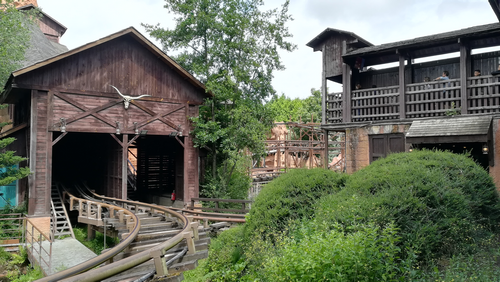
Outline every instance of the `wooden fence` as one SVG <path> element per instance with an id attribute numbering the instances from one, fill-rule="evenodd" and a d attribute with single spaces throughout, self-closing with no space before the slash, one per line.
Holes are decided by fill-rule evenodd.
<path id="1" fill-rule="evenodd" d="M 346 105 L 341 93 L 335 93 L 327 94 L 326 101 L 326 111 L 327 123 L 331 124 L 340 123 L 369 121 L 392 120 L 400 119 L 400 100 L 399 85 L 386 87 L 351 91 L 350 104 Z M 405 119 L 411 119 L 461 114 L 462 104 L 462 88 L 460 84 L 460 79 L 451 79 L 449 80 L 408 84 L 405 88 L 404 100 Z M 490 113 L 500 112 L 500 77 L 488 75 L 484 76 L 467 78 L 466 93 L 467 109 L 466 114 Z M 343 114 L 345 110 L 350 111 L 351 120 L 344 120 Z"/>

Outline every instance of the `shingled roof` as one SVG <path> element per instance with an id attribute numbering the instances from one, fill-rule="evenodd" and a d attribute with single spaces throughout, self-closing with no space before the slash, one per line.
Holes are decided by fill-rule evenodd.
<path id="1" fill-rule="evenodd" d="M 358 40 L 359 42 L 358 47 L 361 47 L 372 46 L 374 45 L 356 34 L 352 32 L 331 28 L 326 28 L 326 29 L 309 42 L 305 45 L 312 48 L 314 48 L 326 39 L 336 35 L 343 34 L 345 34 L 354 38 Z"/>
<path id="2" fill-rule="evenodd" d="M 24 60 L 21 63 L 21 69 L 28 66 L 32 65 L 36 63 L 58 55 L 69 50 L 66 46 L 52 41 L 47 38 L 37 25 L 30 25 L 30 45 L 26 51 Z"/>
<path id="3" fill-rule="evenodd" d="M 412 39 L 366 47 L 351 51 L 346 54 L 347 57 L 353 56 L 366 55 L 373 53 L 380 53 L 386 51 L 393 51 L 397 49 L 408 49 L 423 44 L 427 46 L 438 45 L 455 42 L 456 43 L 459 38 L 478 37 L 490 33 L 500 32 L 500 23 L 494 23 L 492 24 L 487 24 L 443 33 L 420 37 Z"/>

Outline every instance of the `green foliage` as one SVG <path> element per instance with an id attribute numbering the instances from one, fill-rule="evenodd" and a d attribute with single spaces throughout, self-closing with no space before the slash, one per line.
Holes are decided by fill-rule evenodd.
<path id="1" fill-rule="evenodd" d="M 87 226 L 81 227 L 76 227 L 72 229 L 75 235 L 75 238 L 99 256 L 104 249 L 104 237 L 103 233 L 96 231 L 95 237 L 93 240 L 87 241 Z M 106 236 L 106 248 L 111 248 L 119 243 L 119 239 L 117 238 Z"/>
<path id="2" fill-rule="evenodd" d="M 346 182 L 346 188 L 334 196 L 328 196 L 320 200 L 316 216 L 328 222 L 339 223 L 345 226 L 375 222 L 381 226 L 393 222 L 400 231 L 403 258 L 418 253 L 420 261 L 447 256 L 469 250 L 498 227 L 500 212 L 498 197 L 494 184 L 488 173 L 466 156 L 445 152 L 434 152 L 425 150 L 406 153 L 393 154 L 384 159 L 379 160 L 352 175 Z"/>
<path id="3" fill-rule="evenodd" d="M 10 272 L 7 276 L 10 280 L 12 282 L 30 282 L 43 278 L 44 276 L 43 272 L 41 268 L 37 266 L 33 267 L 35 268 L 28 267 L 26 272 L 27 273 L 23 274 L 12 272 Z"/>
<path id="4" fill-rule="evenodd" d="M 22 179 L 30 174 L 30 169 L 27 167 L 17 168 L 17 165 L 21 162 L 26 160 L 26 158 L 15 156 L 15 151 L 5 151 L 5 148 L 17 139 L 11 137 L 0 140 L 0 168 L 6 168 L 6 172 L 0 173 L 0 186 L 7 185 L 19 179 Z"/>
<path id="5" fill-rule="evenodd" d="M 273 256 L 268 257 L 263 263 L 264 264 L 262 281 L 392 281 L 396 281 L 400 271 L 397 264 L 399 249 L 396 245 L 398 238 L 396 229 L 391 225 L 381 228 L 373 226 L 350 226 L 348 232 L 341 226 L 336 224 L 329 229 L 324 231 L 322 222 L 315 221 L 313 222 L 304 222 L 292 235 L 283 239 Z"/>
<path id="6" fill-rule="evenodd" d="M 246 242 L 243 235 L 244 231 L 243 225 L 239 225 L 221 233 L 217 238 L 213 239 L 210 245 L 209 255 L 203 268 L 204 268 L 206 274 L 204 278 L 216 281 L 232 281 L 238 278 L 245 265 L 245 259 L 243 247 L 245 246 Z"/>
<path id="7" fill-rule="evenodd" d="M 38 12 L 35 9 L 27 12 L 22 12 L 15 8 L 12 0 L 0 1 L 0 9 L 3 13 L 0 13 L 0 62 L 2 62 L 0 65 L 0 92 L 1 92 L 11 73 L 13 71 L 20 67 L 20 63 L 24 58 L 26 49 L 29 47 L 30 41 L 30 36 L 29 25 L 34 23 L 34 19 L 38 16 Z"/>
<path id="8" fill-rule="evenodd" d="M 201 107 L 199 117 L 193 117 L 195 146 L 207 149 L 212 162 L 207 162 L 211 167 L 209 172 L 213 181 L 219 181 L 221 185 L 225 185 L 231 177 L 236 160 L 248 150 L 257 157 L 265 153 L 264 140 L 273 123 L 272 114 L 263 106 L 266 99 L 275 92 L 271 84 L 274 71 L 284 69 L 278 51 L 282 50 L 291 51 L 297 47 L 286 40 L 292 36 L 285 25 L 292 19 L 288 12 L 289 1 L 285 1 L 281 9 L 261 10 L 264 4 L 262 0 L 202 0 L 186 1 L 166 0 L 164 7 L 175 16 L 176 27 L 172 29 L 165 29 L 157 25 L 142 24 L 150 35 L 160 41 L 165 51 L 174 50 L 180 52 L 175 58 L 178 63 L 197 77 L 207 86 L 207 90 L 214 94 L 213 98 L 206 101 L 205 106 Z"/>
<path id="9" fill-rule="evenodd" d="M 44 277 L 42 270 L 39 267 L 31 268 L 28 263 L 27 254 L 26 248 L 20 247 L 19 253 L 13 253 L 11 254 L 0 248 L 0 269 L 7 271 L 6 277 L 10 280 L 7 281 L 20 282 L 30 282 Z"/>
<path id="10" fill-rule="evenodd" d="M 258 195 L 247 218 L 246 226 L 248 234 L 252 233 L 269 234 L 276 230 L 285 230 L 289 220 L 301 219 L 309 217 L 314 214 L 316 203 L 321 197 L 338 192 L 344 185 L 346 179 L 346 175 L 323 169 L 294 169 L 267 184 L 265 188 Z"/>
<path id="11" fill-rule="evenodd" d="M 280 122 L 294 121 L 295 122 L 312 122 L 314 118 L 314 122 L 321 122 L 321 101 L 322 99 L 320 91 L 313 88 L 312 87 L 310 96 L 302 100 L 298 98 L 292 100 L 291 98 L 287 97 L 283 94 L 280 96 L 274 96 L 265 106 L 272 112 L 275 121 Z"/>

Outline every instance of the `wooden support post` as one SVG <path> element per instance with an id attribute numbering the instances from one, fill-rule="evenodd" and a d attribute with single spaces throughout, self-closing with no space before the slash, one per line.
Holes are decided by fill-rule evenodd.
<path id="1" fill-rule="evenodd" d="M 188 254 L 195 254 L 196 250 L 195 251 L 195 246 L 193 238 L 193 236 L 192 232 L 185 232 L 184 231 L 183 236 L 186 240 L 188 248 Z"/>
<path id="2" fill-rule="evenodd" d="M 198 229 L 199 223 L 197 222 L 192 222 L 190 223 L 194 238 L 195 241 L 199 240 L 199 236 Z"/>
<path id="3" fill-rule="evenodd" d="M 156 274 L 158 276 L 164 276 L 168 275 L 168 269 L 166 265 L 166 261 L 163 250 L 156 250 L 152 252 L 151 255 L 153 257 L 155 266 Z"/>
<path id="4" fill-rule="evenodd" d="M 405 97 L 406 84 L 405 79 L 405 58 L 403 53 L 399 52 L 399 117 L 400 119 L 404 119 L 406 118 Z"/>
<path id="5" fill-rule="evenodd" d="M 328 130 L 324 130 L 324 147 L 325 145 L 324 152 L 325 156 L 324 157 L 324 168 L 327 169 L 328 169 L 329 153 L 328 146 L 329 148 L 329 142 L 328 144 L 329 138 L 329 132 Z"/>
<path id="6" fill-rule="evenodd" d="M 468 99 L 467 87 L 467 83 L 468 71 L 470 68 L 470 49 L 467 43 L 459 39 L 460 51 L 460 84 L 461 106 L 461 115 L 466 115 L 468 112 L 467 97 Z"/>
<path id="7" fill-rule="evenodd" d="M 128 173 L 127 169 L 128 165 L 128 134 L 123 134 L 122 149 L 122 177 L 121 198 L 124 200 L 128 199 L 127 198 L 127 188 L 128 180 L 127 182 Z"/>
<path id="8" fill-rule="evenodd" d="M 87 224 L 87 241 L 90 241 L 94 239 L 95 237 L 95 230 L 93 229 L 91 224 Z"/>
<path id="9" fill-rule="evenodd" d="M 206 218 L 204 218 L 203 221 L 204 222 L 203 225 L 205 229 L 208 228 L 209 228 L 208 221 L 208 219 Z"/>
<path id="10" fill-rule="evenodd" d="M 322 119 L 321 124 L 327 124 L 327 116 L 326 112 L 328 108 L 326 103 L 327 99 L 327 94 L 328 96 L 327 90 L 326 69 L 326 45 L 325 43 L 322 47 L 322 72 L 321 83 L 322 103 Z"/>
<path id="11" fill-rule="evenodd" d="M 38 132 L 37 128 L 38 122 L 38 111 L 37 107 L 38 95 L 38 90 L 31 90 L 31 109 L 30 113 L 29 142 L 29 156 L 28 158 L 29 162 L 29 166 L 33 171 L 36 166 L 37 154 L 37 138 Z M 34 215 L 36 208 L 36 197 L 37 199 L 36 190 L 36 172 L 32 172 L 28 177 L 28 186 L 29 184 L 28 193 L 28 215 Z"/>
<path id="12" fill-rule="evenodd" d="M 98 204 L 97 207 L 97 215 L 96 213 L 97 218 L 96 219 L 100 221 L 101 219 L 102 221 L 102 209 L 100 204 Z"/>
<path id="13" fill-rule="evenodd" d="M 344 63 L 343 66 L 343 92 L 342 96 L 343 106 L 343 123 L 347 123 L 351 122 L 351 68 L 348 64 Z"/>
<path id="14" fill-rule="evenodd" d="M 187 136 L 188 132 L 186 132 L 186 136 L 184 138 L 184 145 L 185 145 L 183 149 L 184 153 L 183 158 L 183 191 L 182 196 L 184 201 L 194 196 L 190 193 L 189 188 L 189 178 L 188 171 L 189 173 L 188 167 L 189 161 L 190 147 L 191 141 L 190 143 L 190 138 L 191 137 Z M 176 193 L 178 198 L 182 194 L 180 193 Z"/>

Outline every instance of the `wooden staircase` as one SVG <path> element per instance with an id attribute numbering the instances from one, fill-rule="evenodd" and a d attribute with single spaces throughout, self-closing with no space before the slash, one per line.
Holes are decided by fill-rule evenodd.
<path id="1" fill-rule="evenodd" d="M 152 215 L 145 213 L 135 214 L 140 218 L 141 226 L 139 233 L 134 242 L 129 245 L 124 251 L 114 257 L 113 260 L 115 262 L 135 254 L 152 248 L 162 242 L 166 241 L 180 232 L 182 228 L 175 218 Z M 199 240 L 195 241 L 196 254 L 186 254 L 172 261 L 168 267 L 169 273 L 169 278 L 161 281 L 182 281 L 182 272 L 196 268 L 198 264 L 198 260 L 208 257 L 208 246 L 210 239 L 202 227 L 199 227 Z M 109 282 L 122 281 L 133 281 L 149 273 L 155 274 L 155 266 L 152 258 L 147 262 L 130 269 L 103 281 Z M 125 238 L 128 234 L 128 230 L 124 224 L 119 223 L 117 219 L 110 219 L 106 222 L 117 232 L 119 238 Z M 168 261 L 187 248 L 187 243 L 183 241 L 173 248 L 167 251 L 165 258 Z"/>
<path id="2" fill-rule="evenodd" d="M 51 207 L 52 205 L 51 214 L 51 228 L 54 232 L 54 239 L 60 239 L 63 237 L 71 236 L 69 237 L 75 238 L 71 224 L 69 220 L 65 205 L 62 201 L 61 195 L 57 185 L 53 185 L 51 191 Z"/>

